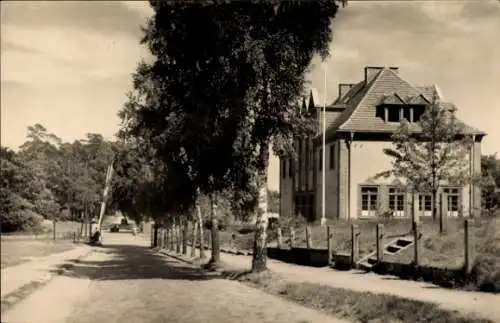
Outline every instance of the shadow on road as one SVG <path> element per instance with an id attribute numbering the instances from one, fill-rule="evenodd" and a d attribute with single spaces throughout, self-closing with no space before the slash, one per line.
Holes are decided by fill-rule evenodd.
<path id="1" fill-rule="evenodd" d="M 103 253 L 103 260 L 74 260 L 69 264 L 65 264 L 60 266 L 55 270 L 59 275 L 96 280 L 119 280 L 152 279 L 189 280 L 207 280 L 217 278 L 221 278 L 219 274 L 204 271 L 200 269 L 156 253 L 152 250 L 142 246 L 126 245 L 120 245 L 116 244 L 102 247 L 98 249 L 94 253 Z"/>

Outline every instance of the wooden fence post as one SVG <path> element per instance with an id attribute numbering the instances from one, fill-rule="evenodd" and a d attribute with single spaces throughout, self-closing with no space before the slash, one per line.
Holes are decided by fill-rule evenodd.
<path id="1" fill-rule="evenodd" d="M 327 240 L 328 258 L 328 264 L 329 266 L 332 262 L 333 250 L 333 229 L 331 226 L 327 226 Z"/>
<path id="2" fill-rule="evenodd" d="M 440 196 L 440 202 L 441 200 L 440 207 L 440 215 L 439 219 L 440 233 L 442 232 L 446 232 L 447 230 L 447 222 L 448 212 L 447 214 L 448 206 L 447 199 L 445 194 L 441 193 Z"/>
<path id="3" fill-rule="evenodd" d="M 295 232 L 293 227 L 290 227 L 290 247 L 291 249 L 294 248 L 295 240 Z"/>
<path id="4" fill-rule="evenodd" d="M 414 243 L 414 266 L 419 266 L 420 264 L 420 258 L 421 230 L 421 223 L 417 221 L 413 221 L 415 222 L 412 222 L 412 227 Z"/>
<path id="5" fill-rule="evenodd" d="M 464 269 L 466 274 L 469 274 L 472 268 L 473 263 L 472 258 L 473 260 L 472 249 L 472 240 L 471 242 L 472 236 L 470 230 L 471 224 L 471 220 L 469 219 L 465 219 L 464 222 L 464 244 L 465 250 L 464 254 L 465 258 L 464 265 Z"/>
<path id="6" fill-rule="evenodd" d="M 356 264 L 358 260 L 359 256 L 359 239 L 360 233 L 359 228 L 356 224 L 352 224 L 351 227 L 351 241 L 352 245 L 351 252 L 351 264 L 352 268 L 356 268 Z"/>
<path id="7" fill-rule="evenodd" d="M 377 263 L 379 263 L 383 262 L 384 248 L 384 225 L 380 223 L 376 225 L 376 247 Z"/>
<path id="8" fill-rule="evenodd" d="M 278 227 L 277 230 L 277 245 L 278 249 L 281 249 L 282 247 L 283 242 L 282 231 L 280 227 Z"/>
<path id="9" fill-rule="evenodd" d="M 311 249 L 312 247 L 312 242 L 310 229 L 309 225 L 306 225 L 305 232 L 306 230 L 306 245 L 307 249 Z"/>

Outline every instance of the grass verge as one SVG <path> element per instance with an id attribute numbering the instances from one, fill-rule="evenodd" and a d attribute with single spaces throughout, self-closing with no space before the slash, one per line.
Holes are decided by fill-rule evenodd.
<path id="1" fill-rule="evenodd" d="M 483 291 L 500 293 L 500 217 L 492 220 L 485 233 L 483 239 L 480 239 L 481 245 L 477 251 L 478 252 L 472 270 L 472 277 L 476 288 Z"/>
<path id="2" fill-rule="evenodd" d="M 429 218 L 421 218 L 423 239 L 422 249 L 420 254 L 421 264 L 429 266 L 454 268 L 462 266 L 464 261 L 464 238 L 463 219 L 455 218 L 448 219 L 446 233 L 438 233 L 438 223 Z M 362 220 L 355 220 L 351 223 L 357 224 L 360 230 L 360 256 L 362 257 L 376 250 L 376 241 L 375 237 L 376 227 L 378 223 L 384 224 L 385 240 L 387 242 L 399 237 L 411 235 L 412 224 L 410 219 L 364 219 Z M 254 234 L 248 225 L 235 224 L 220 232 L 221 246 L 243 250 L 252 250 Z M 351 224 L 342 220 L 328 220 L 327 224 L 333 227 L 333 248 L 335 252 L 350 253 L 351 247 Z M 493 220 L 486 218 L 473 221 L 470 232 L 472 236 L 473 252 L 480 254 L 484 241 L 485 233 Z M 289 245 L 289 228 L 291 224 L 295 229 L 296 236 L 295 247 L 306 247 L 305 222 L 283 220 L 281 224 L 285 246 Z M 327 243 L 326 228 L 314 222 L 310 227 L 312 248 L 327 249 Z M 408 264 L 413 261 L 413 248 L 409 248 L 393 256 L 387 255 L 385 261 Z M 271 229 L 268 234 L 270 243 L 277 235 Z"/>
<path id="3" fill-rule="evenodd" d="M 34 257 L 41 257 L 56 253 L 67 251 L 73 249 L 76 245 L 70 241 L 33 240 L 6 240 L 2 239 L 1 244 L 1 268 L 15 266 L 27 261 Z"/>
<path id="4" fill-rule="evenodd" d="M 368 292 L 358 292 L 316 284 L 291 282 L 286 280 L 283 276 L 269 271 L 257 274 L 227 270 L 222 273 L 225 278 L 239 281 L 253 287 L 298 303 L 313 309 L 321 311 L 333 316 L 354 322 L 371 323 L 387 322 L 392 323 L 408 322 L 459 323 L 494 323 L 492 321 L 471 316 L 465 316 L 459 313 L 444 310 L 433 304 L 424 302 L 399 298 L 391 295 L 375 294 Z"/>

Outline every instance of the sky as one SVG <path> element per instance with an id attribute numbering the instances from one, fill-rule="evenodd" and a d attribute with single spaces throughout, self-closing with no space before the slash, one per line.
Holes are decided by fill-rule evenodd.
<path id="1" fill-rule="evenodd" d="M 125 101 L 127 92 L 131 87 L 131 75 L 140 59 L 147 56 L 147 50 L 139 44 L 141 33 L 140 27 L 152 13 L 147 3 L 139 1 L 119 2 L 1 1 L 1 145 L 15 149 L 25 141 L 27 126 L 40 123 L 67 142 L 82 138 L 88 133 L 99 133 L 111 140 L 119 127 L 117 113 Z M 458 108 L 458 116 L 469 124 L 488 133 L 481 148 L 485 154 L 500 153 L 500 131 L 498 125 L 500 117 L 500 2 L 495 0 L 472 1 L 360 1 L 350 0 L 346 8 L 341 8 L 332 23 L 331 55 L 327 62 L 327 101 L 333 101 L 337 94 L 337 84 L 356 82 L 362 79 L 364 66 L 398 66 L 402 77 L 413 84 L 438 84 L 446 101 L 453 102 Z M 311 86 L 317 88 L 322 99 L 324 92 L 324 74 L 319 58 L 314 58 L 308 78 Z M 277 190 L 279 185 L 279 164 L 277 158 L 271 157 L 268 188 Z"/>

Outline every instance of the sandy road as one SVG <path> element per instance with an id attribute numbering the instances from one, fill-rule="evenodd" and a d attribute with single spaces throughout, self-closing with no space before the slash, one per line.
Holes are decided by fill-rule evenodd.
<path id="1" fill-rule="evenodd" d="M 216 274 L 208 274 L 188 265 L 160 255 L 147 248 L 149 241 L 141 237 L 134 237 L 128 234 L 108 234 L 104 237 L 106 246 L 80 262 L 62 276 L 56 278 L 44 288 L 36 292 L 5 315 L 2 321 L 12 323 L 57 323 L 118 322 L 122 323 L 151 322 L 177 322 L 181 323 L 214 322 L 285 322 L 289 323 L 300 322 L 342 322 L 342 321 L 296 304 L 265 293 L 236 282 L 217 278 Z"/>

